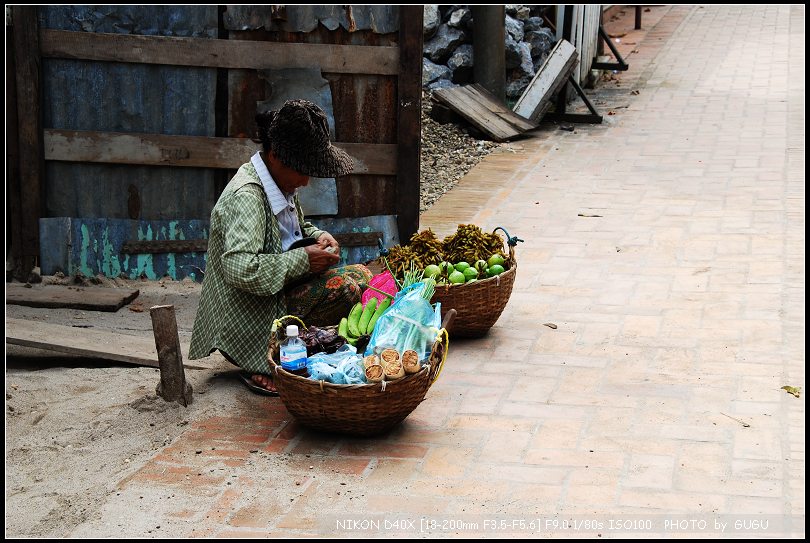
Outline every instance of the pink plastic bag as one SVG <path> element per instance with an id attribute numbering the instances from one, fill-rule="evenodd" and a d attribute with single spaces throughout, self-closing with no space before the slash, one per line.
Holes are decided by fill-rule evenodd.
<path id="1" fill-rule="evenodd" d="M 376 275 L 370 280 L 369 285 L 377 289 L 390 294 L 393 296 L 398 292 L 396 282 L 390 272 L 387 270 L 380 274 Z M 370 298 L 378 298 L 378 305 L 386 296 L 370 288 L 365 290 L 360 299 L 364 307 Z"/>

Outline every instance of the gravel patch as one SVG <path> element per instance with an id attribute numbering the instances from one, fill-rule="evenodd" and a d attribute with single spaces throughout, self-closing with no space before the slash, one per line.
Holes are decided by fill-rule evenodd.
<path id="1" fill-rule="evenodd" d="M 422 120 L 420 206 L 420 212 L 425 212 L 445 193 L 451 189 L 470 170 L 486 156 L 503 145 L 495 142 L 477 139 L 469 135 L 465 128 L 452 123 L 441 124 L 430 118 L 431 102 L 429 94 L 425 93 L 422 100 Z"/>

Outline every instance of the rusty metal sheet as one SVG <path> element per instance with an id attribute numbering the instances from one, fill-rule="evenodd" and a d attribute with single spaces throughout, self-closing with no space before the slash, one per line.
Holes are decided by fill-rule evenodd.
<path id="1" fill-rule="evenodd" d="M 178 135 L 215 136 L 216 69 L 130 64 L 60 59 L 43 59 L 43 124 L 45 128 Z M 170 218 L 208 219 L 216 197 L 216 180 L 220 174 L 214 170 L 140 166 L 50 162 L 46 165 L 45 200 L 46 216 L 129 218 L 136 212 L 137 218 L 155 219 Z M 42 28 L 77 31 L 213 38 L 217 37 L 217 6 L 42 6 L 38 11 Z M 133 206 L 134 197 L 139 205 Z"/>
<path id="2" fill-rule="evenodd" d="M 263 29 L 272 31 L 299 32 L 310 33 L 320 25 L 331 31 L 342 28 L 348 31 L 369 30 L 382 34 L 397 32 L 399 28 L 399 7 L 394 5 L 285 5 L 283 11 L 276 10 L 270 5 L 244 5 L 240 6 L 228 6 L 224 15 L 224 23 L 227 30 L 252 30 Z"/>

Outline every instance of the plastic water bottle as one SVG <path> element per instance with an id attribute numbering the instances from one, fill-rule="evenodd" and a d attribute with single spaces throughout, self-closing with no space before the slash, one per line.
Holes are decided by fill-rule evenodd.
<path id="1" fill-rule="evenodd" d="M 297 325 L 288 325 L 286 329 L 286 338 L 280 346 L 280 355 L 281 365 L 284 370 L 299 375 L 307 375 L 307 349 L 305 344 L 298 336 L 299 331 Z"/>

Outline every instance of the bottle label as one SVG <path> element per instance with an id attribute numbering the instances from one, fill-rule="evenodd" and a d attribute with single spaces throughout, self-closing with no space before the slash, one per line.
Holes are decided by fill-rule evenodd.
<path id="1" fill-rule="evenodd" d="M 287 347 L 282 346 L 280 349 L 280 359 L 282 368 L 287 371 L 296 371 L 306 367 L 307 358 L 307 354 L 305 346 L 296 345 Z"/>

